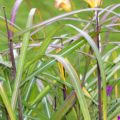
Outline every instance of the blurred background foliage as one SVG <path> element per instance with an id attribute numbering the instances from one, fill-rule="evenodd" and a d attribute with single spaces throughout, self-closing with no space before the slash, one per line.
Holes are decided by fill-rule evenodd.
<path id="1" fill-rule="evenodd" d="M 37 8 L 37 12 L 35 16 L 34 23 L 34 24 L 39 23 L 43 21 L 51 18 L 58 15 L 65 13 L 65 11 L 63 10 L 59 10 L 55 8 L 55 1 L 53 0 L 24 0 L 21 5 L 18 11 L 16 18 L 16 25 L 17 25 L 22 29 L 26 28 L 25 27 L 28 14 L 31 8 Z M 71 30 L 69 29 L 66 28 L 68 27 L 64 27 L 64 24 L 65 23 L 73 23 L 78 25 L 82 27 L 86 24 L 82 23 L 81 23 L 70 21 L 61 21 L 54 23 L 52 26 L 45 28 L 39 33 L 38 38 L 39 39 L 46 36 L 47 33 L 45 32 L 49 32 L 53 30 L 54 28 L 59 29 L 64 28 L 62 31 L 59 30 L 59 33 L 55 35 L 61 35 L 59 34 L 63 33 L 67 31 L 68 35 Z M 2 6 L 6 6 L 5 7 L 7 15 L 7 18 L 10 19 L 10 17 L 15 0 L 0 0 L 0 7 L 1 5 L 0 11 L 0 15 L 3 16 L 4 16 L 3 13 Z M 6 33 L 6 29 L 5 22 L 2 22 L 4 21 L 0 19 L 0 26 L 2 34 L 0 36 L 0 51 L 1 51 L 7 48 L 7 39 L 3 36 L 6 36 L 5 31 Z M 88 8 L 88 5 L 82 0 L 71 0 L 72 4 L 72 10 L 76 10 L 86 8 Z M 82 13 L 74 16 L 77 18 L 84 19 L 91 19 L 93 15 L 93 13 L 91 12 L 87 13 Z M 102 7 L 105 7 L 109 5 L 114 4 L 120 3 L 120 0 L 114 0 L 114 2 L 111 0 L 104 0 L 103 3 Z M 116 39 L 117 41 L 118 36 L 117 34 L 113 36 L 113 35 L 110 34 L 111 39 Z M 117 9 L 118 13 L 120 10 L 118 9 Z M 14 32 L 17 32 L 17 30 L 14 30 Z M 2 32 L 3 30 L 4 32 L 4 33 Z M 42 36 L 41 34 L 42 32 Z M 17 39 L 16 41 L 18 41 Z"/>
<path id="2" fill-rule="evenodd" d="M 24 0 L 22 4 L 19 9 L 16 20 L 16 24 L 17 24 L 21 27 L 25 27 L 26 22 L 27 18 L 30 8 L 34 8 L 33 7 L 38 9 L 39 11 L 39 20 L 40 18 L 39 22 L 43 20 L 45 20 L 57 15 L 64 13 L 66 12 L 64 10 L 60 11 L 57 8 L 56 10 L 54 3 L 55 5 L 55 0 Z M 6 10 L 8 18 L 10 18 L 10 14 L 15 1 L 16 0 L 0 0 L 0 4 L 1 6 L 5 6 L 6 8 Z M 72 4 L 73 11 L 74 10 L 86 8 L 88 8 L 87 4 L 83 1 L 85 0 L 71 0 Z M 120 0 L 104 0 L 103 3 L 102 7 L 105 7 L 112 4 L 116 4 L 120 3 Z M 1 13 L 3 12 L 1 11 L 0 11 Z M 21 18 L 22 16 L 22 20 Z M 88 16 L 89 18 L 89 15 Z"/>

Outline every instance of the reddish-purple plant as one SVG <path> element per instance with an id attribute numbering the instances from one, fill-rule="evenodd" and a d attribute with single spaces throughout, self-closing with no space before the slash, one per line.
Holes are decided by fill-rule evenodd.
<path id="1" fill-rule="evenodd" d="M 119 115 L 117 120 L 120 120 L 120 116 Z"/>
<path id="2" fill-rule="evenodd" d="M 109 84 L 106 88 L 107 96 L 111 96 L 112 91 L 113 87 L 110 85 Z"/>

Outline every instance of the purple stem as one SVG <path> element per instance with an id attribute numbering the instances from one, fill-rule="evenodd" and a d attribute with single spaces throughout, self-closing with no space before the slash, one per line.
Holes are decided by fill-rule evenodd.
<path id="1" fill-rule="evenodd" d="M 101 75 L 99 65 L 97 60 L 97 68 L 98 82 L 98 108 L 99 120 L 102 120 L 102 107 L 101 94 Z M 96 14 L 96 27 L 95 32 L 96 30 L 96 36 L 95 41 L 98 48 L 99 51 L 100 49 L 100 45 L 99 40 L 100 42 L 99 36 L 100 28 L 99 24 L 99 20 L 98 11 L 94 11 L 96 12 L 95 16 Z"/>
<path id="2" fill-rule="evenodd" d="M 12 72 L 13 80 L 15 78 L 16 72 L 15 62 L 14 58 L 13 49 L 12 39 L 10 37 L 10 31 L 8 26 L 7 17 L 5 9 L 5 7 L 3 7 L 4 15 L 6 24 L 7 34 L 8 40 L 9 52 L 10 60 L 12 64 Z"/>
<path id="3" fill-rule="evenodd" d="M 16 69 L 14 56 L 13 49 L 13 43 L 12 39 L 13 35 L 13 31 L 9 30 L 8 33 L 8 38 L 10 39 L 9 42 L 10 56 L 12 64 L 14 77 L 15 78 L 16 73 Z M 17 12 L 19 7 L 23 0 L 16 0 L 13 7 L 11 15 L 11 19 L 10 20 L 11 24 L 9 25 L 13 26 L 14 22 L 15 24 L 16 16 Z M 22 105 L 20 93 L 20 91 L 19 89 L 18 96 L 18 106 L 19 116 L 19 120 L 23 120 Z"/>

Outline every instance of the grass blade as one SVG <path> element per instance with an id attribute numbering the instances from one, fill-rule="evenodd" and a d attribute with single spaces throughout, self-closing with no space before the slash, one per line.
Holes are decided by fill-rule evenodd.
<path id="1" fill-rule="evenodd" d="M 0 80 L 0 94 L 3 101 L 3 103 L 4 103 L 8 113 L 11 120 L 16 120 L 15 115 L 9 101 L 8 96 L 7 98 L 6 93 L 3 87 L 3 84 Z"/>
<path id="2" fill-rule="evenodd" d="M 70 27 L 71 27 L 82 34 L 86 41 L 89 43 L 93 50 L 96 56 L 100 69 L 102 81 L 103 87 L 103 119 L 106 120 L 107 120 L 107 103 L 106 88 L 106 79 L 105 75 L 104 66 L 102 65 L 104 65 L 102 61 L 102 59 L 99 52 L 97 47 L 93 40 L 87 33 L 72 25 L 67 25 Z"/>
<path id="3" fill-rule="evenodd" d="M 78 100 L 80 104 L 81 110 L 83 114 L 85 120 L 91 120 L 88 108 L 87 103 L 84 96 L 82 89 L 80 87 L 80 80 L 76 72 L 70 63 L 62 57 L 61 57 L 57 55 L 48 55 L 52 57 L 53 57 L 58 60 L 61 64 L 63 64 L 64 67 L 69 76 L 70 76 L 72 84 L 75 90 L 76 94 L 78 98 Z"/>
<path id="4" fill-rule="evenodd" d="M 12 97 L 12 108 L 15 109 L 16 104 L 18 95 L 18 91 L 20 83 L 22 76 L 23 69 L 24 65 L 25 58 L 26 56 L 27 48 L 29 41 L 30 35 L 30 31 L 28 32 L 25 34 L 24 34 L 23 38 L 23 42 L 21 50 L 20 58 L 19 59 L 17 72 L 15 81 L 13 94 Z M 31 9 L 31 10 L 29 14 L 27 25 L 26 27 L 28 28 L 29 27 L 32 25 L 33 17 L 36 9 L 35 8 Z"/>
<path id="5" fill-rule="evenodd" d="M 71 52 L 84 44 L 84 42 L 82 41 L 75 41 L 75 42 L 67 47 L 59 53 L 62 57 L 63 56 Z M 32 78 L 38 74 L 42 71 L 48 68 L 49 67 L 51 67 L 55 62 L 55 60 L 52 60 L 48 62 L 41 67 L 35 71 L 29 76 L 27 77 L 26 81 L 30 80 Z"/>
<path id="6" fill-rule="evenodd" d="M 54 112 L 56 113 L 52 116 L 51 120 L 61 120 L 62 118 L 68 111 L 73 105 L 76 99 L 76 97 L 75 92 L 72 92 L 66 99 L 63 104 L 58 110 L 57 112 Z"/>

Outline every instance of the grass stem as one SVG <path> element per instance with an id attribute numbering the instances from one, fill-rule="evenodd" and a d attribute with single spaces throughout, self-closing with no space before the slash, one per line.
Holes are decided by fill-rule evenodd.
<path id="1" fill-rule="evenodd" d="M 99 65 L 97 61 L 97 68 L 98 82 L 98 108 L 99 120 L 102 120 L 102 105 L 101 92 L 101 75 Z M 96 19 L 96 26 L 95 30 L 96 34 L 95 41 L 99 51 L 100 51 L 100 40 L 99 31 L 100 29 L 99 24 L 99 20 L 98 11 L 95 11 Z"/>

